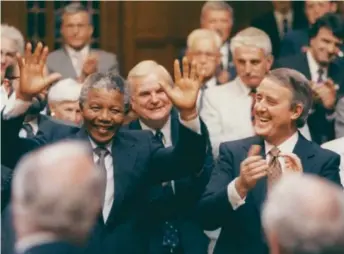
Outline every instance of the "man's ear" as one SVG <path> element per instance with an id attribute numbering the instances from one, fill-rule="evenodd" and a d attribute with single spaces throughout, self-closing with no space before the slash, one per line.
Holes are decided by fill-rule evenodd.
<path id="1" fill-rule="evenodd" d="M 293 108 L 293 112 L 292 117 L 291 115 L 292 120 L 296 121 L 302 114 L 304 109 L 304 107 L 301 103 L 297 103 Z"/>

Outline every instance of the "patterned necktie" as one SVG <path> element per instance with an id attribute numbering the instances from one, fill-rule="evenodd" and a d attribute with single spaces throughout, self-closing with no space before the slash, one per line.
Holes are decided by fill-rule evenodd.
<path id="1" fill-rule="evenodd" d="M 317 72 L 318 74 L 318 78 L 317 83 L 319 84 L 323 83 L 324 80 L 323 79 L 324 70 L 321 68 L 319 68 Z"/>
<path id="2" fill-rule="evenodd" d="M 254 124 L 254 108 L 256 100 L 256 88 L 251 88 L 251 90 L 249 94 L 250 95 L 252 99 L 251 110 L 251 119 L 253 126 Z"/>
<path id="3" fill-rule="evenodd" d="M 94 149 L 94 152 L 99 158 L 96 163 L 96 164 L 103 173 L 103 175 L 107 180 L 107 174 L 106 170 L 105 161 L 106 156 L 110 154 L 110 152 L 104 147 L 98 146 L 98 147 Z M 105 185 L 104 203 L 106 203 L 109 198 L 109 194 L 111 197 L 111 193 L 107 193 L 106 191 L 106 187 Z M 109 212 L 108 208 L 106 212 L 105 213 L 104 208 L 105 204 L 103 204 L 103 211 L 104 221 L 106 220 Z M 106 181 L 105 181 L 106 183 L 108 182 Z"/>
<path id="4" fill-rule="evenodd" d="M 278 159 L 278 158 L 280 151 L 277 147 L 273 147 L 269 153 L 271 157 L 271 159 L 269 163 L 268 176 L 268 189 L 269 189 L 279 180 L 282 175 L 282 171 L 281 164 Z"/>
<path id="5" fill-rule="evenodd" d="M 29 138 L 33 138 L 35 135 L 33 129 L 33 127 L 28 123 L 23 123 L 22 127 L 25 131 L 27 135 L 26 137 Z"/>
<path id="6" fill-rule="evenodd" d="M 179 234 L 177 229 L 174 223 L 170 221 L 165 221 L 163 227 L 163 240 L 162 245 L 171 251 L 172 251 L 179 246 Z M 163 145 L 164 145 L 164 136 L 160 129 L 157 129 L 155 134 L 155 138 Z M 169 193 L 173 193 L 173 189 L 172 186 L 171 181 L 163 184 L 163 188 Z"/>

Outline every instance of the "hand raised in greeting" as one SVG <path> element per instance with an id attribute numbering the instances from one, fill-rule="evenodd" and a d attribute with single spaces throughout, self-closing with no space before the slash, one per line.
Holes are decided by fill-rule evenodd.
<path id="1" fill-rule="evenodd" d="M 40 93 L 44 90 L 50 85 L 54 82 L 61 78 L 61 76 L 59 73 L 55 73 L 48 75 L 44 75 L 44 68 L 46 61 L 48 53 L 48 48 L 43 46 L 41 42 L 39 42 L 33 54 L 32 51 L 32 47 L 31 43 L 27 43 L 25 50 L 24 57 L 22 57 L 18 52 L 17 57 L 20 75 L 19 85 L 16 92 L 16 97 L 27 101 L 31 101 L 33 97 Z"/>

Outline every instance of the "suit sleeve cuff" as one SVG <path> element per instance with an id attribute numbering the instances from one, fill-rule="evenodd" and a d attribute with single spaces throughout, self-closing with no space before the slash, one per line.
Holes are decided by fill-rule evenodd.
<path id="1" fill-rule="evenodd" d="M 197 117 L 194 119 L 187 121 L 182 120 L 180 116 L 179 117 L 180 123 L 186 127 L 187 128 L 201 135 L 201 128 L 200 119 L 201 118 Z"/>
<path id="2" fill-rule="evenodd" d="M 245 204 L 245 201 L 246 197 L 242 199 L 238 193 L 235 186 L 235 183 L 237 179 L 235 179 L 230 183 L 229 184 L 227 188 L 227 191 L 228 199 L 230 203 L 232 206 L 233 210 L 236 210 L 241 206 Z"/>
<path id="3" fill-rule="evenodd" d="M 20 99 L 17 99 L 15 95 L 13 94 L 6 103 L 4 107 L 3 114 L 3 119 L 7 120 L 13 118 L 17 117 L 24 114 L 28 109 L 31 106 L 32 102 L 24 101 Z"/>

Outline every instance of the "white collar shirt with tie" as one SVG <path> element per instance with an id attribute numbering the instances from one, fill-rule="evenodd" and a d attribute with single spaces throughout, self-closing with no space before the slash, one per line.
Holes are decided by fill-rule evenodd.
<path id="1" fill-rule="evenodd" d="M 34 119 L 28 122 L 23 123 L 25 124 L 29 124 L 31 127 L 34 135 L 36 135 L 38 131 L 39 127 L 38 124 L 38 120 L 39 119 L 35 118 Z M 22 128 L 19 133 L 19 137 L 26 138 L 28 137 L 28 135 L 27 131 L 23 128 Z"/>
<path id="2" fill-rule="evenodd" d="M 294 134 L 281 144 L 278 146 L 276 147 L 279 149 L 280 153 L 292 153 L 295 147 L 298 140 L 299 136 L 298 132 L 295 132 Z M 270 144 L 266 141 L 264 141 L 265 149 L 266 159 L 268 163 L 271 161 L 271 156 L 269 152 L 275 147 L 274 145 Z M 282 172 L 286 171 L 285 170 L 285 161 L 283 157 L 278 157 L 278 159 L 281 165 Z"/>
<path id="3" fill-rule="evenodd" d="M 285 34 L 284 27 L 285 26 L 284 22 L 285 22 L 284 20 L 288 21 L 287 22 L 288 31 L 290 31 L 292 30 L 293 16 L 293 12 L 290 10 L 287 14 L 283 14 L 277 11 L 274 11 L 274 15 L 276 22 L 279 34 L 281 39 L 284 38 Z"/>
<path id="4" fill-rule="evenodd" d="M 68 54 L 71 59 L 73 66 L 76 72 L 78 77 L 82 74 L 82 70 L 84 62 L 86 58 L 90 52 L 90 47 L 91 46 L 87 45 L 83 48 L 81 50 L 77 51 L 69 46 L 67 45 L 66 44 L 65 48 Z"/>
<path id="5" fill-rule="evenodd" d="M 106 179 L 106 187 L 105 196 L 102 213 L 103 215 L 104 221 L 105 223 L 109 215 L 113 204 L 115 192 L 114 171 L 113 163 L 112 150 L 112 141 L 105 146 L 105 148 L 110 152 L 105 157 Z M 98 155 L 93 151 L 93 159 L 95 164 L 97 164 L 98 160 L 100 159 Z M 90 142 L 93 150 L 97 148 L 99 146 L 89 137 Z"/>
<path id="6" fill-rule="evenodd" d="M 309 68 L 311 76 L 311 81 L 317 83 L 319 79 L 319 69 L 321 68 L 323 71 L 322 76 L 322 80 L 325 81 L 327 80 L 328 76 L 328 69 L 320 66 L 316 61 L 313 56 L 311 52 L 308 50 L 306 54 Z"/>

